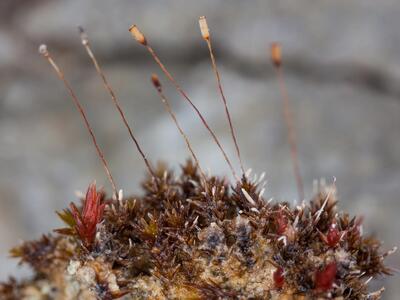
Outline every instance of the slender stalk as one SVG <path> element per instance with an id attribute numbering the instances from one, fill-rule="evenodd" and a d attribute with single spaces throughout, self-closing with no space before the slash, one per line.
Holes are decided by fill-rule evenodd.
<path id="1" fill-rule="evenodd" d="M 117 198 L 118 194 L 116 185 L 111 173 L 104 155 L 97 142 L 95 135 L 87 118 L 85 111 L 75 93 L 70 84 L 66 79 L 63 71 L 59 67 L 56 63 L 47 49 L 47 45 L 42 45 L 39 47 L 39 51 L 47 60 L 56 73 L 59 78 L 63 83 L 70 95 L 73 102 L 78 110 L 84 121 L 86 127 L 91 137 L 99 157 L 102 163 L 109 181 L 110 181 L 114 194 Z"/>
<path id="2" fill-rule="evenodd" d="M 212 68 L 216 77 L 217 85 L 224 107 L 227 118 L 229 124 L 231 135 L 233 140 L 240 165 L 241 170 L 243 176 L 245 176 L 245 172 L 240 152 L 233 124 L 230 113 L 228 108 L 227 101 L 225 95 L 223 91 L 220 75 L 218 70 L 214 53 L 212 47 L 210 34 L 206 20 L 207 19 L 203 16 L 199 18 L 199 23 L 203 39 L 204 39 L 207 44 L 212 64 Z"/>
<path id="3" fill-rule="evenodd" d="M 160 82 L 157 75 L 153 74 L 151 78 L 153 84 L 157 91 L 166 110 L 169 114 L 173 120 L 176 126 L 184 140 L 186 144 L 188 149 L 192 156 L 195 162 L 198 167 L 205 184 L 207 182 L 205 173 L 204 172 L 200 165 L 199 161 L 193 149 L 187 136 L 180 125 L 177 119 L 175 114 L 172 109 L 168 100 L 163 92 L 161 83 Z"/>
<path id="4" fill-rule="evenodd" d="M 115 106 L 118 111 L 123 122 L 128 131 L 131 138 L 144 161 L 147 168 L 152 177 L 155 177 L 155 174 L 143 150 L 142 150 L 138 141 L 134 135 L 132 129 L 128 123 L 124 113 L 115 94 L 104 73 L 91 49 L 87 34 L 85 32 L 82 27 L 79 27 L 80 34 L 82 43 L 86 50 L 97 72 L 101 78 L 104 86 L 110 95 L 113 102 Z"/>
<path id="5" fill-rule="evenodd" d="M 288 138 L 289 143 L 294 175 L 296 180 L 297 190 L 298 190 L 299 200 L 304 200 L 304 190 L 302 178 L 299 165 L 298 153 L 297 144 L 293 122 L 293 117 L 291 107 L 283 73 L 282 62 L 281 48 L 279 44 L 273 43 L 271 47 L 271 58 L 275 68 L 279 84 L 281 96 L 283 107 L 283 111 L 285 123 L 287 128 Z"/>
<path id="6" fill-rule="evenodd" d="M 236 180 L 240 182 L 240 179 L 235 171 L 231 162 L 221 144 L 213 131 L 210 127 L 197 107 L 188 96 L 186 92 L 184 91 L 171 74 L 166 68 L 157 55 L 151 46 L 149 45 L 147 40 L 141 31 L 137 27 L 136 25 L 132 25 L 129 30 L 136 41 L 142 45 L 145 46 L 148 51 L 164 73 L 177 90 L 191 106 L 195 111 L 202 122 L 210 134 L 220 150 L 232 173 Z"/>

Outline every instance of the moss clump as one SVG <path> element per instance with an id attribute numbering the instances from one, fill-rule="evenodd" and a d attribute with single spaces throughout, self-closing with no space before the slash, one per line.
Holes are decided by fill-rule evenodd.
<path id="1" fill-rule="evenodd" d="M 179 176 L 161 166 L 157 171 L 157 176 L 148 178 L 143 184 L 144 196 L 115 200 L 105 198 L 104 194 L 91 185 L 81 207 L 77 208 L 73 205 L 59 214 L 68 227 L 34 242 L 26 242 L 11 251 L 12 255 L 20 258 L 21 263 L 29 264 L 35 272 L 35 277 L 19 283 L 12 279 L 0 285 L 1 299 L 156 299 L 379 299 L 382 292 L 369 293 L 367 283 L 369 278 L 382 274 L 390 274 L 390 270 L 382 264 L 386 254 L 381 252 L 379 242 L 372 237 L 362 237 L 361 219 L 336 211 L 335 187 L 321 186 L 320 191 L 310 202 L 294 207 L 285 202 L 273 204 L 260 197 L 260 182 L 244 178 L 231 186 L 224 178 L 210 177 L 203 183 L 194 164 L 189 160 L 181 169 Z M 85 235 L 85 227 L 90 234 Z M 95 234 L 91 231 L 94 224 Z"/>

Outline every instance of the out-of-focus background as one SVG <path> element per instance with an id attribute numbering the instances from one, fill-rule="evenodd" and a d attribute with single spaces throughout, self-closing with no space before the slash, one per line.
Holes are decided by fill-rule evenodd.
<path id="1" fill-rule="evenodd" d="M 217 92 L 206 46 L 201 38 L 197 23 L 199 16 L 206 15 L 210 26 L 217 59 L 246 167 L 252 167 L 255 173 L 266 171 L 268 181 L 266 196 L 290 201 L 296 198 L 296 193 L 277 83 L 268 55 L 270 42 L 279 41 L 283 44 L 286 83 L 294 110 L 301 168 L 308 198 L 312 195 L 312 181 L 324 177 L 329 183 L 336 177 L 341 209 L 365 216 L 365 233 L 379 235 L 387 249 L 400 244 L 400 67 L 400 2 L 396 0 L 332 1 L 297 0 L 265 1 L 208 1 L 160 0 L 156 1 L 108 0 L 0 0 L 0 280 L 11 274 L 20 276 L 30 271 L 16 267 L 16 261 L 8 258 L 7 250 L 21 240 L 33 239 L 62 225 L 54 213 L 75 199 L 74 190 L 84 191 L 94 178 L 110 192 L 110 188 L 88 134 L 64 88 L 46 62 L 37 52 L 38 45 L 44 42 L 62 67 L 84 105 L 119 186 L 127 193 L 139 193 L 139 183 L 145 173 L 145 168 L 80 42 L 76 26 L 83 25 L 91 39 L 92 45 L 110 80 L 145 152 L 152 161 L 164 160 L 176 169 L 189 156 L 184 144 L 149 81 L 151 72 L 160 72 L 143 48 L 131 39 L 127 28 L 133 23 L 138 24 L 162 59 L 201 110 L 234 160 L 234 151 L 220 98 Z M 190 108 L 164 78 L 160 76 L 178 117 L 189 136 L 203 166 L 218 174 L 230 174 L 220 153 Z M 377 281 L 376 286 L 386 285 L 387 289 L 384 299 L 397 299 L 400 293 L 399 276 Z M 398 254 L 387 260 L 390 265 L 399 268 L 400 259 Z"/>

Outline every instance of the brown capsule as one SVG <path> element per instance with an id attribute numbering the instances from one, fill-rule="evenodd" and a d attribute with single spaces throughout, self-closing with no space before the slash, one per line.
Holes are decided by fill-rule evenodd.
<path id="1" fill-rule="evenodd" d="M 153 84 L 157 90 L 161 91 L 161 84 L 159 80 L 157 75 L 153 73 L 151 76 L 151 80 Z"/>
<path id="2" fill-rule="evenodd" d="M 145 37 L 141 31 L 140 31 L 136 25 L 132 25 L 129 29 L 130 32 L 134 39 L 141 44 L 146 46 L 147 45 L 147 41 Z"/>
<path id="3" fill-rule="evenodd" d="M 199 19 L 199 24 L 201 32 L 203 39 L 208 40 L 210 36 L 209 30 L 205 16 L 201 16 Z"/>
<path id="4" fill-rule="evenodd" d="M 274 42 L 271 46 L 271 59 L 275 66 L 278 67 L 282 64 L 282 53 L 281 46 L 279 43 Z"/>

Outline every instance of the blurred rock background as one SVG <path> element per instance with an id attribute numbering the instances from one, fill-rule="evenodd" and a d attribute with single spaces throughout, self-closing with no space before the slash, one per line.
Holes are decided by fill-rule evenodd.
<path id="1" fill-rule="evenodd" d="M 30 271 L 16 267 L 16 262 L 8 258 L 7 250 L 21 240 L 36 238 L 62 224 L 54 213 L 75 199 L 74 190 L 84 191 L 93 178 L 111 191 L 86 130 L 61 83 L 47 64 L 37 53 L 37 46 L 44 41 L 64 69 L 85 107 L 118 184 L 127 194 L 136 192 L 146 170 L 80 43 L 76 26 L 83 25 L 90 36 L 93 48 L 104 68 L 146 153 L 152 161 L 164 160 L 176 169 L 188 156 L 185 146 L 161 104 L 149 80 L 151 72 L 161 73 L 143 49 L 132 40 L 127 29 L 133 23 L 138 24 L 163 60 L 202 111 L 233 159 L 234 151 L 221 102 L 217 93 L 206 47 L 200 35 L 197 23 L 199 15 L 206 15 L 210 26 L 218 63 L 246 165 L 256 173 L 266 171 L 268 180 L 266 196 L 281 199 L 294 200 L 296 193 L 282 115 L 278 86 L 268 58 L 269 44 L 280 40 L 284 48 L 286 80 L 295 115 L 301 169 L 308 197 L 312 196 L 312 181 L 323 177 L 330 183 L 336 176 L 341 208 L 365 216 L 365 233 L 379 235 L 387 249 L 400 244 L 400 54 L 400 2 L 396 0 L 351 0 L 319 1 L 311 0 L 251 1 L 117 0 L 1 0 L 0 5 L 0 280 L 11 274 L 19 276 Z M 180 120 L 189 135 L 202 164 L 217 174 L 230 174 L 218 150 L 190 108 L 170 86 L 164 77 L 160 76 Z M 399 299 L 400 289 L 398 276 L 377 281 L 376 286 L 387 285 L 386 299 Z M 397 253 L 387 262 L 399 269 L 400 258 Z"/>

